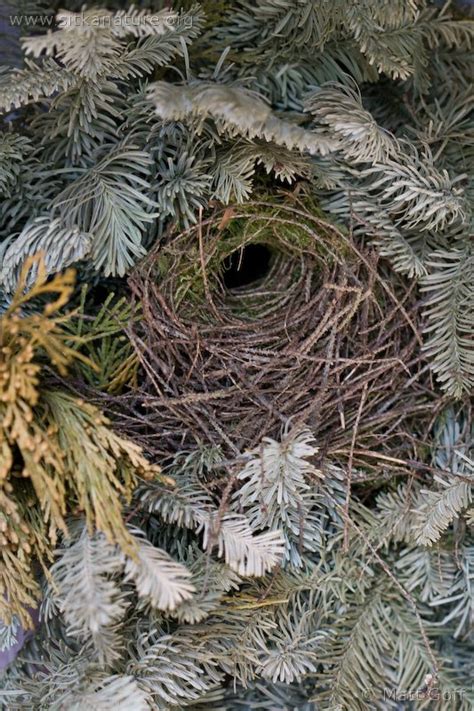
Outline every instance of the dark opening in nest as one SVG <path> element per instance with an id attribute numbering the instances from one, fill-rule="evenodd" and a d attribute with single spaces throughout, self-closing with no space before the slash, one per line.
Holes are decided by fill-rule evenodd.
<path id="1" fill-rule="evenodd" d="M 237 289 L 241 287 L 245 287 L 260 282 L 269 274 L 272 258 L 272 252 L 266 244 L 248 244 L 240 250 L 233 252 L 223 260 L 223 282 L 226 288 L 231 289 Z"/>
<path id="2" fill-rule="evenodd" d="M 142 365 L 142 389 L 130 399 L 118 401 L 117 414 L 129 434 L 139 440 L 150 453 L 161 457 L 204 443 L 221 447 L 230 456 L 257 445 L 265 435 L 277 437 L 282 427 L 300 423 L 309 426 L 320 443 L 322 452 L 359 465 L 381 467 L 401 446 L 410 449 L 410 422 L 422 423 L 422 413 L 429 413 L 429 382 L 420 353 L 417 304 L 411 287 L 401 278 L 388 282 L 373 250 L 361 246 L 303 206 L 252 203 L 231 214 L 218 211 L 205 222 L 177 236 L 149 258 L 131 277 L 131 287 L 143 307 L 143 320 L 131 337 Z M 141 412 L 140 421 L 126 412 Z"/>

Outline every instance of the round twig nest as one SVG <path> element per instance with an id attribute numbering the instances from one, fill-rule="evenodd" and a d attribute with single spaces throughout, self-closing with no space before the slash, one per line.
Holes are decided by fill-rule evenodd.
<path id="1" fill-rule="evenodd" d="M 139 425 L 127 417 L 127 428 L 151 451 L 162 456 L 197 443 L 224 447 L 229 457 L 257 444 L 264 435 L 276 436 L 289 423 L 309 425 L 321 443 L 321 451 L 367 464 L 390 460 L 395 446 L 407 447 L 404 422 L 429 407 L 423 369 L 419 356 L 416 303 L 412 291 L 397 277 L 387 280 L 374 252 L 359 245 L 321 217 L 315 208 L 295 201 L 279 205 L 254 202 L 242 207 L 218 209 L 206 220 L 171 239 L 166 246 L 151 254 L 131 278 L 132 290 L 143 306 L 143 320 L 131 335 L 143 368 L 142 386 L 134 403 L 134 411 L 141 410 Z"/>

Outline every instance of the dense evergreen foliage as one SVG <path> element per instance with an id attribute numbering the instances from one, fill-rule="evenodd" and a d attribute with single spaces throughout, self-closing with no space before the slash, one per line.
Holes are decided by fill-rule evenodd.
<path id="1" fill-rule="evenodd" d="M 472 391 L 474 383 L 473 213 L 474 177 L 473 22 L 465 8 L 419 0 L 275 0 L 190 3 L 144 0 L 131 7 L 118 0 L 84 8 L 82 1 L 9 0 L 1 3 L 5 42 L 0 54 L 0 327 L 0 646 L 8 649 L 20 627 L 33 626 L 32 609 L 39 606 L 39 621 L 17 660 L 3 672 L 1 697 L 6 710 L 25 709 L 243 709 L 346 710 L 414 708 L 472 709 L 474 594 Z"/>

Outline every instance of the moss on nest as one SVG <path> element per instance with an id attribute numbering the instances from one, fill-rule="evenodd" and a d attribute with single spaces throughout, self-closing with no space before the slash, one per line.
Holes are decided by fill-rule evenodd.
<path id="1" fill-rule="evenodd" d="M 304 273 L 330 268 L 344 260 L 355 260 L 354 252 L 340 238 L 341 232 L 322 218 L 320 209 L 308 198 L 304 203 L 296 202 L 288 194 L 284 203 L 281 195 L 278 202 L 256 202 L 224 211 L 220 225 L 216 226 L 214 217 L 188 230 L 168 245 L 156 258 L 156 273 L 158 282 L 173 280 L 173 300 L 176 308 L 185 310 L 188 315 L 199 316 L 200 306 L 206 299 L 206 294 L 217 297 L 225 292 L 227 301 L 236 315 L 247 316 L 252 313 L 259 317 L 259 306 L 269 298 L 262 293 L 275 288 L 279 290 L 300 280 Z M 265 245 L 273 256 L 273 268 L 262 281 L 243 291 L 237 296 L 229 293 L 224 284 L 224 264 L 232 254 L 240 252 L 250 245 Z M 302 271 L 302 259 L 307 268 Z"/>

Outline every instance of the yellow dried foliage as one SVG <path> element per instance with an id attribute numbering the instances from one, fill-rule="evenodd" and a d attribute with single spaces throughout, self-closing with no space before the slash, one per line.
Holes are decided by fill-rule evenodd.
<path id="1" fill-rule="evenodd" d="M 123 519 L 123 503 L 129 500 L 138 479 L 150 479 L 159 475 L 159 467 L 150 464 L 143 456 L 138 446 L 116 434 L 100 410 L 63 390 L 45 385 L 45 375 L 53 368 L 63 377 L 74 360 L 86 360 L 73 345 L 71 336 L 64 327 L 73 314 L 60 312 L 68 301 L 74 285 L 74 273 L 70 270 L 49 280 L 40 260 L 27 261 L 16 295 L 7 311 L 0 319 L 0 617 L 8 624 L 15 613 L 25 626 L 29 623 L 28 607 L 34 606 L 39 594 L 34 568 L 39 562 L 45 567 L 51 559 L 58 533 L 68 534 L 67 517 L 79 514 L 84 515 L 90 530 L 101 530 L 111 542 L 119 545 L 127 552 L 133 554 L 133 544 Z M 28 310 L 30 300 L 49 298 L 41 311 Z M 26 291 L 25 284 L 33 269 L 36 277 L 34 286 Z"/>

